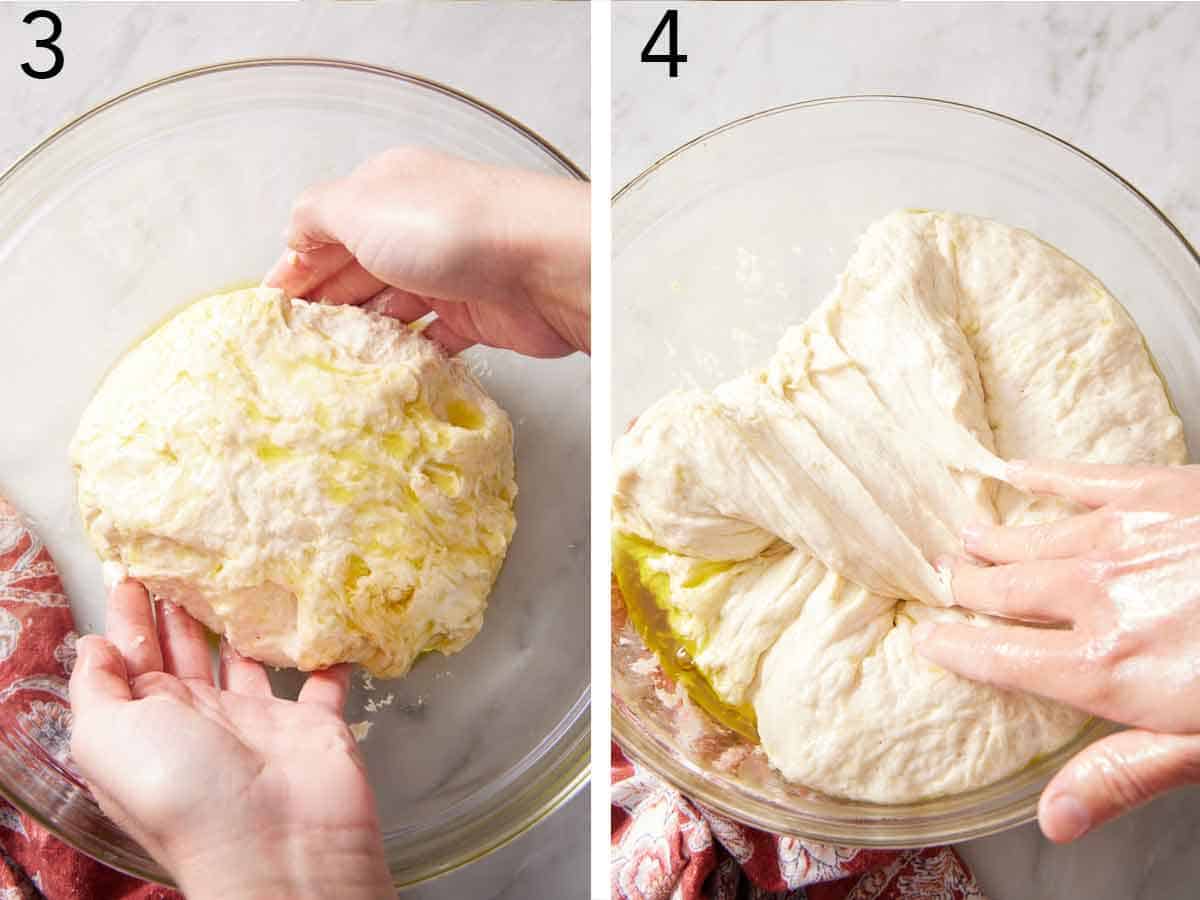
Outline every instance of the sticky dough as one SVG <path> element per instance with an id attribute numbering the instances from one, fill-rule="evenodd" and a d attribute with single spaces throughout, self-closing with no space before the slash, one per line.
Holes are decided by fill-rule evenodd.
<path id="1" fill-rule="evenodd" d="M 211 297 L 186 307 L 131 350 L 106 377 L 82 418 L 71 446 L 83 526 L 107 570 L 124 572 L 181 605 L 244 654 L 271 664 L 313 670 L 344 661 L 358 662 L 379 676 L 402 676 L 422 651 L 458 651 L 479 632 L 488 595 L 515 529 L 512 428 L 508 416 L 488 397 L 466 368 L 396 321 L 358 309 L 287 300 L 278 290 L 256 289 Z"/>
<path id="2" fill-rule="evenodd" d="M 670 578 L 666 605 L 672 629 L 696 647 L 695 662 L 723 701 L 752 707 L 765 754 L 784 777 L 831 794 L 891 804 L 962 791 L 997 780 L 1068 741 L 1086 721 L 1084 715 L 1054 703 L 965 681 L 915 655 L 910 629 L 923 619 L 970 620 L 986 642 L 993 620 L 953 609 L 951 592 L 930 561 L 961 550 L 960 530 L 971 522 L 1027 523 L 1060 517 L 1071 511 L 1062 501 L 1025 495 L 1000 481 L 1005 458 L 1060 458 L 1115 463 L 1182 463 L 1186 456 L 1182 430 L 1136 326 L 1105 288 L 1081 266 L 1027 232 L 962 214 L 897 212 L 870 226 L 830 295 L 805 323 L 788 330 L 766 365 L 707 392 L 670 394 L 646 411 L 615 447 L 614 527 L 659 547 L 644 563 Z"/>

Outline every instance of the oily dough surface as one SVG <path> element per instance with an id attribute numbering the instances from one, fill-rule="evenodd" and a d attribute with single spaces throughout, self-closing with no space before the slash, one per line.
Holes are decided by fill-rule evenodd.
<path id="1" fill-rule="evenodd" d="M 1025 231 L 950 212 L 897 212 L 869 227 L 831 294 L 806 322 L 787 331 L 767 364 L 713 390 L 669 394 L 644 413 L 615 447 L 614 528 L 639 542 L 642 578 L 667 587 L 654 592 L 670 626 L 723 703 L 752 710 L 767 759 L 785 778 L 830 794 L 880 803 L 900 803 L 972 789 L 1002 778 L 1072 739 L 1087 717 L 1053 702 L 969 682 L 922 659 L 911 645 L 911 628 L 921 620 L 967 620 L 978 626 L 982 643 L 996 620 L 952 608 L 952 593 L 930 561 L 961 551 L 960 530 L 970 522 L 1029 523 L 1066 516 L 1068 503 L 1021 493 L 1003 482 L 1003 459 L 1057 458 L 1110 463 L 1179 464 L 1186 460 L 1182 430 L 1135 323 L 1098 281 L 1074 261 Z"/>
<path id="2" fill-rule="evenodd" d="M 71 446 L 83 522 L 94 548 L 105 563 L 120 566 L 155 594 L 177 602 L 242 653 L 274 665 L 312 670 L 343 661 L 359 662 L 377 676 L 401 676 L 425 650 L 458 651 L 478 633 L 489 593 L 515 528 L 512 423 L 463 366 L 396 321 L 356 308 L 290 300 L 277 290 L 261 288 L 214 296 L 189 305 L 133 348 L 109 373 L 82 417 Z"/>

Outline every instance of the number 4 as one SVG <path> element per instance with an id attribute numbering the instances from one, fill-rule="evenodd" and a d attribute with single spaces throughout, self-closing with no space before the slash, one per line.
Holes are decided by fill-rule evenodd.
<path id="1" fill-rule="evenodd" d="M 678 54 L 678 11 L 673 9 L 666 12 L 643 49 L 641 55 L 641 62 L 665 62 L 669 64 L 668 75 L 673 78 L 678 76 L 678 64 L 688 60 L 687 54 Z M 667 30 L 668 47 L 667 54 L 656 53 L 652 50 L 665 29 Z"/>

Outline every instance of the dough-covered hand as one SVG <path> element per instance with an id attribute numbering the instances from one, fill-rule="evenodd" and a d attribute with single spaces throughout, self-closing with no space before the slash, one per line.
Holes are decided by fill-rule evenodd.
<path id="1" fill-rule="evenodd" d="M 1087 510 L 1062 520 L 1032 526 L 970 528 L 964 535 L 965 550 L 977 560 L 949 559 L 955 600 L 964 607 L 1008 618 L 1057 626 L 1049 628 L 1016 624 L 982 631 L 969 625 L 926 625 L 916 630 L 917 648 L 932 660 L 967 677 L 1049 697 L 1133 727 L 1095 743 L 1072 759 L 1044 790 L 1039 811 L 1040 826 L 1050 839 L 1065 842 L 1175 786 L 1200 781 L 1200 469 L 1193 467 L 1151 467 L 1010 463 L 1010 479 L 1017 488 L 1074 500 Z"/>
<path id="2" fill-rule="evenodd" d="M 274 698 L 264 668 L 222 645 L 219 688 L 214 685 L 209 650 L 202 627 L 181 608 L 160 603 L 156 621 L 148 594 L 139 583 L 127 580 L 115 587 L 109 598 L 106 636 L 81 637 L 69 689 L 74 716 L 72 754 L 102 808 L 169 870 L 189 898 L 393 897 L 372 795 L 355 742 L 341 715 L 348 679 L 346 666 L 311 674 L 296 702 Z"/>
<path id="3" fill-rule="evenodd" d="M 424 333 L 454 354 L 476 343 L 511 349 L 530 356 L 552 357 L 590 348 L 590 285 L 589 190 L 585 183 L 526 171 L 485 165 L 418 148 L 393 149 L 364 163 L 347 177 L 308 189 L 295 204 L 287 232 L 288 250 L 264 280 L 293 296 L 326 302 L 362 304 L 410 323 L 434 311 L 438 318 Z"/>

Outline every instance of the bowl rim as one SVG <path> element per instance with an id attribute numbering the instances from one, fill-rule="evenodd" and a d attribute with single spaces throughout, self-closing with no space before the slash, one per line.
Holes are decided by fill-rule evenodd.
<path id="1" fill-rule="evenodd" d="M 714 127 L 672 149 L 644 168 L 612 195 L 611 204 L 615 216 L 617 204 L 669 162 L 710 139 L 760 119 L 816 107 L 862 103 L 891 103 L 924 105 L 948 111 L 981 116 L 1050 141 L 1111 178 L 1151 212 L 1177 240 L 1199 269 L 1200 254 L 1176 224 L 1129 180 L 1085 150 L 1047 130 L 1016 117 L 974 104 L 941 98 L 897 93 L 865 93 L 829 96 L 782 104 L 746 114 Z M 739 810 L 725 795 L 725 791 L 711 786 L 707 777 L 689 761 L 678 761 L 661 746 L 659 739 L 638 729 L 622 701 L 613 689 L 610 695 L 612 738 L 629 760 L 650 770 L 680 792 L 694 797 L 706 806 L 741 823 L 768 831 L 779 832 L 778 823 L 767 823 Z M 853 838 L 860 825 L 852 820 L 835 824 L 836 838 L 825 832 L 792 827 L 782 833 L 799 838 L 862 848 L 909 848 L 974 839 L 1008 830 L 1036 819 L 1040 787 L 1031 793 L 1026 783 L 1023 795 L 994 811 L 989 822 L 967 826 L 955 821 L 929 828 L 917 838 L 901 838 L 885 817 L 870 821 L 866 826 L 879 833 Z M 1085 735 L 1094 742 L 1122 727 L 1100 719 L 1091 719 L 1069 746 Z M 768 805 L 765 801 L 751 800 L 755 809 Z M 700 776 L 685 784 L 684 773 Z M 812 815 L 806 818 L 815 823 L 823 821 Z"/>
<path id="2" fill-rule="evenodd" d="M 399 69 L 333 57 L 307 56 L 281 56 L 277 57 L 244 57 L 182 69 L 143 83 L 102 101 L 60 125 L 13 161 L 0 175 L 0 188 L 20 169 L 57 140 L 92 118 L 125 101 L 159 88 L 205 75 L 262 68 L 326 68 L 381 76 L 430 90 L 472 107 L 522 135 L 544 149 L 576 179 L 590 183 L 588 175 L 554 144 L 524 123 L 475 96 L 439 81 Z"/>
<path id="3" fill-rule="evenodd" d="M 146 93 L 206 75 L 270 68 L 326 69 L 355 72 L 402 82 L 430 91 L 471 107 L 537 145 L 565 169 L 568 177 L 590 184 L 588 174 L 550 141 L 519 120 L 475 96 L 444 83 L 400 69 L 340 58 L 313 56 L 245 57 L 181 69 L 145 82 L 102 101 L 58 126 L 0 172 L 0 189 L 46 149 L 88 121 L 125 102 Z M 565 746 L 546 796 L 530 813 L 520 816 L 514 826 L 494 832 L 492 837 L 470 852 L 460 852 L 440 861 L 431 861 L 411 875 L 391 871 L 394 887 L 401 888 L 428 881 L 467 866 L 512 843 L 561 808 L 590 782 L 591 691 L 590 682 L 566 714 L 571 718 L 563 737 L 579 722 L 582 729 Z M 177 887 L 164 871 L 152 871 L 128 862 L 103 859 L 66 838 L 46 816 L 0 780 L 0 797 L 76 850 L 119 872 L 154 883 Z M 503 811 L 503 806 L 485 813 L 485 817 Z M 521 792 L 505 804 L 521 797 Z"/>
<path id="4" fill-rule="evenodd" d="M 959 101 L 918 95 L 883 93 L 864 93 L 860 94 L 835 95 L 784 104 L 743 115 L 708 130 L 678 146 L 657 159 L 628 181 L 611 196 L 613 205 L 668 162 L 697 145 L 722 133 L 759 119 L 807 108 L 859 102 L 889 102 L 912 103 L 980 115 L 1004 124 L 1012 125 L 1047 139 L 1076 155 L 1116 181 L 1154 214 L 1176 237 L 1200 267 L 1200 253 L 1167 215 L 1130 181 L 1093 155 L 1054 133 L 1016 117 L 984 107 Z"/>

